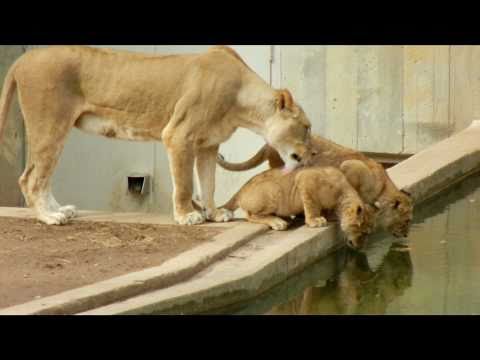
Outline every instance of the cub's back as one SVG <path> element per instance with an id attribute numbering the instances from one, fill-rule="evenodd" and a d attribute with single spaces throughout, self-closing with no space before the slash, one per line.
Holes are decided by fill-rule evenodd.
<path id="1" fill-rule="evenodd" d="M 342 195 L 346 193 L 356 193 L 352 186 L 351 186 L 342 172 L 338 169 L 334 167 L 314 167 L 310 168 L 306 168 L 299 171 L 296 177 L 297 186 L 303 191 L 309 193 L 312 198 L 324 204 L 324 206 L 331 208 L 335 206 Z"/>

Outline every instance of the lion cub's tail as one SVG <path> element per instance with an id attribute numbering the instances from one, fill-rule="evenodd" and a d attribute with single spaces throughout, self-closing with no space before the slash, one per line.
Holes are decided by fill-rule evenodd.
<path id="1" fill-rule="evenodd" d="M 240 194 L 242 190 L 240 190 L 225 204 L 219 208 L 223 208 L 233 212 L 239 208 L 238 199 Z"/>
<path id="2" fill-rule="evenodd" d="M 237 200 L 239 193 L 237 193 L 231 200 L 221 207 L 219 208 L 224 208 L 228 210 L 233 211 L 237 210 L 239 207 L 237 204 Z M 192 199 L 192 205 L 194 209 L 201 212 L 205 210 L 198 200 Z"/>
<path id="3" fill-rule="evenodd" d="M 218 154 L 217 159 L 217 163 L 223 168 L 227 170 L 236 172 L 249 170 L 254 168 L 258 166 L 267 160 L 267 153 L 268 145 L 265 145 L 250 159 L 245 162 L 241 163 L 231 163 L 227 162 L 221 154 Z"/>
<path id="4" fill-rule="evenodd" d="M 2 91 L 0 98 L 0 140 L 1 140 L 6 123 L 9 111 L 12 98 L 16 89 L 16 81 L 14 77 L 14 72 L 15 66 L 12 66 L 8 72 L 5 79 Z"/>

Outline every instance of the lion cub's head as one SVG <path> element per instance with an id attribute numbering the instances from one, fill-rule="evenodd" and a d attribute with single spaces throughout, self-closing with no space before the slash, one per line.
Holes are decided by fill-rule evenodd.
<path id="1" fill-rule="evenodd" d="M 310 141 L 311 124 L 303 110 L 299 105 L 294 102 L 292 96 L 288 90 L 280 90 L 276 92 L 275 105 L 275 110 L 273 114 L 266 122 L 266 132 L 265 137 L 269 145 L 276 149 L 285 164 L 285 169 L 292 170 L 304 164 L 305 160 L 308 155 L 311 146 Z"/>
<path id="2" fill-rule="evenodd" d="M 408 236 L 413 216 L 413 202 L 410 194 L 404 191 L 396 191 L 393 193 L 382 195 L 375 204 L 379 208 L 381 209 L 381 216 L 379 216 L 382 226 L 396 237 L 406 237 Z"/>
<path id="3" fill-rule="evenodd" d="M 343 208 L 340 215 L 340 226 L 347 239 L 347 245 L 352 248 L 356 249 L 360 249 L 365 246 L 368 235 L 374 231 L 376 224 L 377 209 L 375 207 L 357 200 L 352 202 L 348 206 Z"/>

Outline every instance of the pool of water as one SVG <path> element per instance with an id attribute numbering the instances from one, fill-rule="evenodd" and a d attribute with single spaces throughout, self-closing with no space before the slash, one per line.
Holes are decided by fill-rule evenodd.
<path id="1" fill-rule="evenodd" d="M 378 234 L 371 238 L 368 247 L 362 252 L 355 252 L 343 249 L 323 259 L 306 270 L 252 301 L 242 304 L 237 304 L 220 312 L 234 314 L 313 314 L 393 314 L 480 314 L 480 174 L 472 176 L 445 192 L 415 209 L 415 220 L 409 238 L 399 241 L 386 234 Z"/>

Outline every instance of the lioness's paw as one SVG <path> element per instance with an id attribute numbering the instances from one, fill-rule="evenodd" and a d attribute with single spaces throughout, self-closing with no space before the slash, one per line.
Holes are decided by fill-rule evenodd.
<path id="1" fill-rule="evenodd" d="M 176 222 L 181 225 L 188 225 L 188 226 L 201 224 L 205 222 L 205 216 L 199 212 L 198 211 L 194 211 L 194 212 L 181 216 L 176 216 L 175 219 Z"/>
<path id="2" fill-rule="evenodd" d="M 50 213 L 44 213 L 40 214 L 37 216 L 38 220 L 48 225 L 63 225 L 67 223 L 68 222 L 68 218 L 67 217 L 64 213 L 60 212 L 52 212 Z"/>
<path id="3" fill-rule="evenodd" d="M 227 209 L 216 209 L 214 210 L 215 211 L 207 212 L 207 219 L 211 221 L 218 222 L 228 222 L 232 220 L 234 216 L 233 212 Z"/>
<path id="4" fill-rule="evenodd" d="M 275 219 L 271 220 L 269 224 L 272 229 L 278 231 L 282 231 L 287 229 L 288 225 L 289 224 L 285 221 L 279 218 L 277 219 Z"/>
<path id="5" fill-rule="evenodd" d="M 307 225 L 314 228 L 317 227 L 323 227 L 327 226 L 327 220 L 323 217 L 319 217 L 317 218 L 306 220 Z"/>
<path id="6" fill-rule="evenodd" d="M 64 206 L 59 208 L 59 211 L 62 213 L 69 219 L 76 217 L 77 213 L 77 211 L 76 207 L 72 205 L 67 205 L 69 206 Z"/>

